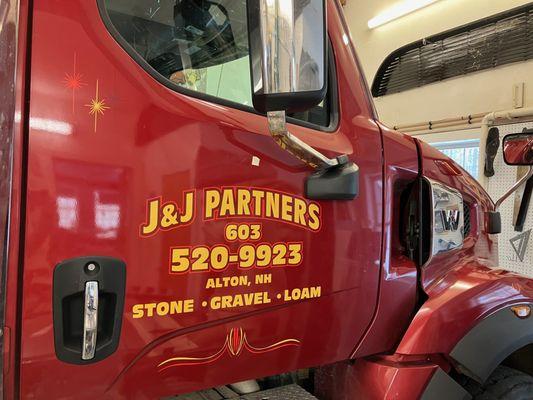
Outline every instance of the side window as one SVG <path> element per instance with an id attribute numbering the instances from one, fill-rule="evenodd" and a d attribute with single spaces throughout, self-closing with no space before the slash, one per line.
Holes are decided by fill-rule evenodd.
<path id="1" fill-rule="evenodd" d="M 100 5 L 106 12 L 112 25 L 119 40 L 130 54 L 139 62 L 139 58 L 151 67 L 149 72 L 157 71 L 158 80 L 172 87 L 181 87 L 197 93 L 201 96 L 210 96 L 213 101 L 228 101 L 245 108 L 252 108 L 250 68 L 249 63 L 246 0 L 101 0 Z M 328 129 L 332 123 L 332 97 L 331 93 L 320 105 L 309 111 L 291 115 L 295 119 Z"/>

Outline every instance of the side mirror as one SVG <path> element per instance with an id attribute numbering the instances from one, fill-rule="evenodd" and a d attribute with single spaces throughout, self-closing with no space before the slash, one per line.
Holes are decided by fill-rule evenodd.
<path id="1" fill-rule="evenodd" d="M 252 98 L 254 107 L 258 112 L 267 114 L 270 133 L 278 145 L 305 163 L 318 171 L 306 180 L 306 197 L 314 199 L 334 199 L 345 200 L 355 198 L 358 193 L 358 167 L 344 155 L 330 159 L 300 139 L 288 132 L 286 122 L 286 112 L 306 111 L 319 103 L 325 98 L 327 90 L 327 51 L 326 0 L 247 0 L 248 16 L 250 61 L 252 84 Z"/>
<path id="2" fill-rule="evenodd" d="M 533 131 L 529 131 L 525 130 L 523 133 L 507 135 L 504 139 L 503 144 L 503 153 L 505 162 L 509 165 L 520 166 L 528 166 L 533 165 Z"/>
<path id="3" fill-rule="evenodd" d="M 523 176 L 501 197 L 495 203 L 495 212 L 489 212 L 489 223 L 488 232 L 496 234 L 501 232 L 501 219 L 499 209 L 503 202 L 519 189 L 522 185 L 526 184 L 531 185 L 528 181 L 533 177 L 533 130 L 529 130 L 525 129 L 522 133 L 508 135 L 503 138 L 503 153 L 505 164 L 516 166 L 529 166 L 527 173 Z M 529 198 L 525 206 L 526 212 L 529 204 Z M 519 225 L 522 220 L 519 218 L 516 223 Z M 530 196 L 525 195 L 524 199 Z M 522 214 L 522 204 L 520 214 Z"/>
<path id="4" fill-rule="evenodd" d="M 327 89 L 327 45 L 325 0 L 248 0 L 248 10 L 251 70 L 253 87 L 252 97 L 254 108 L 261 113 L 276 111 L 294 112 L 307 110 L 318 104 L 325 98 Z"/>

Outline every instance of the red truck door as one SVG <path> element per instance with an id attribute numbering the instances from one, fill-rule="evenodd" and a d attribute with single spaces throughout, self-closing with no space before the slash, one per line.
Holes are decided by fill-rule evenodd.
<path id="1" fill-rule="evenodd" d="M 360 194 L 354 201 L 311 201 L 303 198 L 303 183 L 310 170 L 277 146 L 268 134 L 266 118 L 251 110 L 247 50 L 245 0 L 234 1 L 199 2 L 128 0 L 33 1 L 29 125 L 20 368 L 21 398 L 155 398 L 347 359 L 370 324 L 377 302 L 382 231 L 382 153 L 380 133 L 374 121 L 354 55 L 335 2 L 327 2 L 331 48 L 329 97 L 322 105 L 291 119 L 290 131 L 329 156 L 347 154 L 360 168 Z M 96 314 L 94 326 L 84 320 Z M 214 23 L 218 34 L 210 35 Z"/>

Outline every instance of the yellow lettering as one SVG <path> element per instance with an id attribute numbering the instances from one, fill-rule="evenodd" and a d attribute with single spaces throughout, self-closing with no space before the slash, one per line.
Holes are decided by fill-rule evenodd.
<path id="1" fill-rule="evenodd" d="M 239 294 L 232 296 L 233 295 L 220 296 L 222 297 L 216 296 L 210 299 L 210 306 L 212 310 L 221 309 L 234 308 L 246 306 L 258 305 L 263 304 L 267 304 L 271 303 L 271 299 L 269 297 L 267 292 L 254 292 L 256 293 Z"/>
<path id="2" fill-rule="evenodd" d="M 292 222 L 292 214 L 293 210 L 292 205 L 292 197 L 286 195 L 282 195 L 282 199 L 281 216 L 282 219 L 288 222 Z"/>
<path id="3" fill-rule="evenodd" d="M 194 191 L 190 192 L 185 193 L 185 199 L 183 207 L 182 214 L 180 218 L 180 222 L 183 224 L 187 223 L 191 221 L 194 215 L 194 211 L 195 193 Z"/>
<path id="4" fill-rule="evenodd" d="M 316 231 L 319 230 L 320 226 L 320 221 L 319 216 L 320 210 L 319 206 L 315 203 L 311 203 L 308 208 L 309 219 L 308 220 L 308 227 L 312 230 Z"/>
<path id="5" fill-rule="evenodd" d="M 235 307 L 239 307 L 244 305 L 242 296 L 240 295 L 236 295 L 231 305 L 231 306 Z M 228 296 L 228 303 L 229 305 L 229 300 L 232 298 Z M 250 302 L 246 301 L 246 305 L 249 305 L 249 303 Z M 247 296 L 246 294 L 245 297 Z"/>
<path id="6" fill-rule="evenodd" d="M 232 306 L 232 296 L 223 296 L 222 298 L 222 302 L 221 307 L 224 308 L 231 308 Z"/>
<path id="7" fill-rule="evenodd" d="M 316 287 L 306 288 L 301 289 L 299 288 L 295 288 L 291 290 L 284 290 L 284 301 L 292 301 L 301 300 L 320 297 L 321 295 L 321 286 Z"/>
<path id="8" fill-rule="evenodd" d="M 239 189 L 238 192 L 237 215 L 244 215 L 248 216 L 251 215 L 250 207 L 251 195 L 249 191 L 245 189 Z"/>
<path id="9" fill-rule="evenodd" d="M 177 314 L 182 313 L 182 302 L 174 301 L 173 300 L 170 304 L 170 313 L 173 314 Z"/>
<path id="10" fill-rule="evenodd" d="M 245 217 L 256 216 L 262 218 L 276 219 L 306 227 L 313 231 L 318 231 L 321 226 L 320 205 L 314 202 L 309 204 L 304 199 L 291 195 L 258 189 L 234 188 L 227 188 L 223 189 L 205 189 L 203 194 L 204 200 L 204 221 L 219 217 L 224 218 L 239 216 Z M 196 213 L 196 190 L 191 190 L 183 192 L 183 200 L 180 206 L 173 201 L 162 204 L 161 198 L 148 200 L 147 204 L 146 219 L 140 226 L 140 236 L 149 236 L 161 229 L 170 229 L 182 225 L 189 224 L 194 220 Z M 258 230 L 259 225 L 245 225 L 238 233 L 239 240 L 258 240 L 261 236 Z M 252 236 L 243 229 L 249 226 L 248 231 L 252 230 Z M 236 239 L 227 237 L 229 241 Z"/>
<path id="11" fill-rule="evenodd" d="M 169 303 L 165 302 L 160 302 L 162 303 L 158 303 L 156 309 L 157 315 L 162 316 L 164 316 L 168 314 L 170 309 L 170 307 Z"/>
<path id="12" fill-rule="evenodd" d="M 189 313 L 194 312 L 194 300 L 190 299 L 186 299 L 188 300 L 183 301 L 183 313 Z"/>
<path id="13" fill-rule="evenodd" d="M 311 298 L 316 298 L 321 297 L 321 287 L 319 286 L 317 287 L 312 287 L 310 290 L 310 294 Z"/>
<path id="14" fill-rule="evenodd" d="M 266 192 L 266 217 L 277 218 L 279 218 L 279 202 L 280 198 L 279 194 L 270 192 Z"/>
<path id="15" fill-rule="evenodd" d="M 300 225 L 305 226 L 306 226 L 305 216 L 306 210 L 307 207 L 306 202 L 301 199 L 296 198 L 295 200 L 294 198 L 294 212 L 293 216 L 294 222 Z"/>
<path id="16" fill-rule="evenodd" d="M 145 224 L 141 226 L 142 235 L 149 235 L 156 231 L 159 225 L 159 219 L 160 199 L 157 199 L 149 201 L 148 206 L 148 220 Z"/>
<path id="17" fill-rule="evenodd" d="M 233 195 L 233 191 L 230 189 L 224 189 L 221 202 L 219 215 L 222 217 L 229 215 L 231 216 L 235 215 L 235 207 Z"/>
<path id="18" fill-rule="evenodd" d="M 148 303 L 150 304 L 145 304 L 144 306 L 147 312 L 147 316 L 150 317 L 152 317 L 154 315 L 153 312 L 156 306 L 156 303 Z"/>
<path id="19" fill-rule="evenodd" d="M 140 304 L 134 305 L 132 309 L 133 313 L 133 318 L 136 319 L 145 317 L 153 317 L 154 315 L 161 316 L 165 316 L 169 315 L 194 312 L 194 299 L 186 299 L 188 300 L 183 300 L 167 302 L 152 303 L 144 304 Z"/>
<path id="20" fill-rule="evenodd" d="M 271 303 L 271 300 L 267 292 L 263 292 L 262 300 L 262 304 L 267 304 Z"/>
<path id="21" fill-rule="evenodd" d="M 256 285 L 261 284 L 268 284 L 272 282 L 272 274 L 262 274 L 255 276 L 255 283 Z"/>
<path id="22" fill-rule="evenodd" d="M 210 303 L 210 308 L 214 310 L 217 310 L 221 308 L 221 298 L 217 296 L 218 297 L 215 297 L 211 298 Z"/>
<path id="23" fill-rule="evenodd" d="M 205 198 L 205 218 L 208 219 L 214 218 L 214 210 L 219 206 L 220 202 L 220 193 L 216 190 L 207 190 L 204 192 Z"/>
<path id="24" fill-rule="evenodd" d="M 144 308 L 143 304 L 137 304 L 133 306 L 132 310 L 134 319 L 142 318 L 144 315 L 144 313 L 143 308 Z"/>
<path id="25" fill-rule="evenodd" d="M 252 190 L 252 195 L 254 199 L 254 212 L 255 216 L 262 216 L 262 203 L 265 196 L 265 192 L 258 190 Z"/>

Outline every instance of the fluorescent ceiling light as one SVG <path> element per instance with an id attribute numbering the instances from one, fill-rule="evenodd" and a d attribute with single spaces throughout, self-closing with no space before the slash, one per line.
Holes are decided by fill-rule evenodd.
<path id="1" fill-rule="evenodd" d="M 399 18 L 439 1 L 440 0 L 404 0 L 368 21 L 368 27 L 372 29 L 385 24 Z"/>

